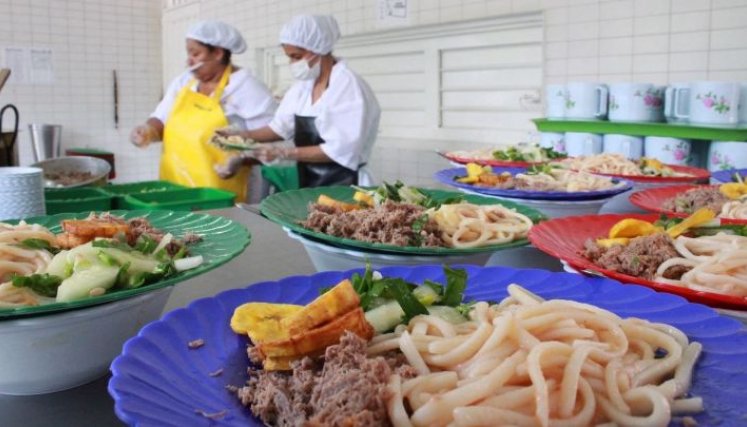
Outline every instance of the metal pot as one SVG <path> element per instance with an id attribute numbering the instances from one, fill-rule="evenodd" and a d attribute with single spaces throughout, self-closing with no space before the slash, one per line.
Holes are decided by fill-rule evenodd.
<path id="1" fill-rule="evenodd" d="M 33 166 L 41 168 L 44 172 L 46 188 L 69 188 L 85 186 L 100 186 L 105 185 L 108 181 L 108 176 L 112 168 L 107 161 L 95 157 L 79 156 L 74 157 L 62 157 L 45 160 L 34 164 Z M 61 184 L 49 178 L 53 175 L 76 173 L 87 172 L 91 174 L 90 178 L 77 181 L 73 183 Z"/>

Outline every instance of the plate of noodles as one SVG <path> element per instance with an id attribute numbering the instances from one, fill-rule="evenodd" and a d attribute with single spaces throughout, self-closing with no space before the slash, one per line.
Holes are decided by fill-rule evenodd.
<path id="1" fill-rule="evenodd" d="M 537 225 L 530 231 L 529 238 L 535 247 L 567 263 L 573 268 L 588 274 L 599 274 L 628 283 L 642 284 L 655 290 L 679 295 L 691 301 L 718 308 L 741 310 L 747 310 L 747 259 L 743 255 L 747 249 L 747 237 L 742 236 L 744 226 L 718 226 L 711 221 L 698 228 L 672 238 L 667 231 L 662 232 L 666 223 L 674 224 L 683 219 L 664 219 L 662 224 L 660 215 L 654 214 L 605 214 L 553 219 Z M 622 237 L 617 241 L 609 236 L 614 229 L 632 231 L 635 237 Z M 626 224 L 630 228 L 621 227 L 617 224 Z"/>
<path id="2" fill-rule="evenodd" d="M 663 164 L 657 160 L 649 158 L 643 158 L 638 161 L 629 160 L 621 155 L 604 153 L 596 155 L 575 157 L 552 163 L 576 171 L 581 171 L 625 179 L 637 183 L 658 183 L 662 184 L 691 183 L 707 183 L 711 173 L 704 169 L 685 166 Z"/>
<path id="3" fill-rule="evenodd" d="M 178 283 L 222 265 L 241 253 L 250 242 L 249 232 L 242 225 L 227 218 L 199 213 L 163 211 L 114 211 L 94 213 L 61 214 L 30 218 L 20 222 L 0 223 L 0 318 L 47 313 L 84 307 L 118 300 Z"/>
<path id="4" fill-rule="evenodd" d="M 476 150 L 438 151 L 439 155 L 453 162 L 461 164 L 476 163 L 482 165 L 493 166 L 516 167 L 525 167 L 550 161 L 565 158 L 566 154 L 555 151 L 551 148 L 540 147 L 538 144 L 520 143 L 512 146 L 487 148 Z"/>
<path id="5" fill-rule="evenodd" d="M 747 198 L 741 192 L 747 193 L 747 187 L 736 183 L 728 183 L 720 185 L 683 185 L 654 188 L 636 192 L 629 197 L 631 203 L 645 210 L 670 216 L 681 217 L 686 217 L 701 208 L 706 207 L 716 212 L 722 223 L 735 224 L 747 224 Z"/>
<path id="6" fill-rule="evenodd" d="M 466 168 L 452 168 L 439 171 L 433 176 L 440 182 L 447 185 L 488 195 L 513 198 L 543 200 L 582 200 L 608 198 L 632 189 L 632 184 L 621 179 L 605 177 L 592 174 L 550 167 L 545 165 L 529 168 L 490 167 L 473 164 L 468 164 Z"/>
<path id="7" fill-rule="evenodd" d="M 407 186 L 399 182 L 393 184 L 385 183 L 376 188 L 361 188 L 334 186 L 293 190 L 274 194 L 263 200 L 260 206 L 262 215 L 297 233 L 319 239 L 329 244 L 375 251 L 424 255 L 455 255 L 469 253 L 494 251 L 528 244 L 526 234 L 533 224 L 545 218 L 540 212 L 511 202 L 441 190 L 426 190 Z"/>
<path id="8" fill-rule="evenodd" d="M 413 317 L 390 332 L 374 332 L 365 339 L 348 332 L 323 347 L 326 359 L 306 358 L 291 371 L 277 371 L 250 363 L 247 354 L 258 355 L 246 335 L 232 331 L 238 311 L 262 301 L 266 309 L 293 308 L 287 304 L 310 304 L 294 308 L 302 311 L 319 301 L 320 289 L 361 277 L 362 271 L 328 272 L 264 282 L 201 299 L 150 324 L 124 345 L 122 353 L 112 364 L 108 389 L 115 401 L 115 414 L 128 425 L 191 426 L 223 425 L 227 426 L 300 425 L 309 420 L 311 425 L 505 425 L 552 425 L 560 420 L 574 426 L 614 423 L 621 425 L 742 425 L 744 417 L 743 391 L 747 383 L 742 361 L 747 357 L 747 336 L 738 322 L 718 315 L 714 310 L 678 297 L 607 279 L 535 270 L 465 266 L 466 285 L 462 299 L 471 303 L 462 320 L 432 313 Z M 381 268 L 382 280 L 400 280 L 423 286 L 447 285 L 449 273 L 439 265 Z M 350 310 L 361 310 L 362 298 Z"/>

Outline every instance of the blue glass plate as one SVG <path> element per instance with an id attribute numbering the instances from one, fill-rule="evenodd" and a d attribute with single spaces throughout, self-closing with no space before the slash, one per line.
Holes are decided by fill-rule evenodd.
<path id="1" fill-rule="evenodd" d="M 622 193 L 631 189 L 633 185 L 629 182 L 618 178 L 611 179 L 617 186 L 603 190 L 580 192 L 544 191 L 536 191 L 509 189 L 503 189 L 480 186 L 457 182 L 454 178 L 466 176 L 466 168 L 452 168 L 439 171 L 434 176 L 435 179 L 444 184 L 486 195 L 514 198 L 538 200 L 585 200 L 609 198 L 615 195 Z M 513 175 L 526 172 L 526 168 L 514 167 L 493 167 L 493 172 L 497 174 L 507 172 Z"/>
<path id="2" fill-rule="evenodd" d="M 304 304 L 315 298 L 320 287 L 334 284 L 350 276 L 349 272 L 321 272 L 311 276 L 292 276 L 276 282 L 262 282 L 247 288 L 226 291 L 214 297 L 197 300 L 185 308 L 170 312 L 161 319 L 146 326 L 124 345 L 123 353 L 111 365 L 112 376 L 108 388 L 115 401 L 115 412 L 120 419 L 131 426 L 262 426 L 225 386 L 243 384 L 247 377 L 246 338 L 234 334 L 228 325 L 234 308 L 248 301 L 278 302 Z M 744 364 L 747 359 L 747 333 L 737 321 L 720 316 L 710 308 L 688 302 L 681 297 L 660 293 L 635 285 L 623 285 L 613 280 L 539 270 L 465 266 L 469 274 L 468 299 L 499 300 L 505 297 L 507 284 L 517 283 L 546 298 L 561 298 L 594 304 L 624 316 L 634 316 L 658 322 L 666 322 L 683 330 L 689 338 L 703 343 L 704 352 L 695 370 L 691 394 L 703 398 L 706 411 L 695 416 L 700 426 L 743 426 L 747 412 L 743 397 L 747 382 Z M 443 282 L 442 266 L 430 265 L 413 267 L 391 267 L 380 270 L 385 276 L 398 277 L 417 283 L 429 279 Z M 211 413 L 225 412 L 225 417 L 215 421 L 199 415 L 196 411 Z M 191 351 L 186 343 L 199 337 L 205 341 L 205 346 Z M 222 375 L 213 377 L 208 374 L 223 368 Z"/>
<path id="3" fill-rule="evenodd" d="M 747 169 L 732 169 L 728 170 L 713 172 L 710 176 L 716 181 L 722 183 L 726 183 L 733 182 L 732 179 L 735 173 L 739 173 L 739 175 L 743 177 L 743 179 L 747 180 Z"/>

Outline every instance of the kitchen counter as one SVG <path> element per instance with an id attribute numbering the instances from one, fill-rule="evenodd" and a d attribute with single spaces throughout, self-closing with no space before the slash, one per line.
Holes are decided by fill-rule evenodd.
<path id="1" fill-rule="evenodd" d="M 242 254 L 223 266 L 177 285 L 171 295 L 165 310 L 169 311 L 186 305 L 196 299 L 214 295 L 225 290 L 241 287 L 258 282 L 277 279 L 292 275 L 308 275 L 316 272 L 301 243 L 288 237 L 281 227 L 255 214 L 236 208 L 207 212 L 236 220 L 248 228 L 252 236 L 251 244 Z M 70 426 L 93 426 L 102 427 L 123 425 L 114 414 L 113 401 L 107 390 L 108 375 L 90 383 L 67 391 L 37 396 L 0 396 L 0 423 L 3 427 Z M 516 267 L 533 267 L 561 271 L 560 262 L 532 248 L 519 248 L 497 253 L 488 261 L 487 265 L 508 265 Z"/>

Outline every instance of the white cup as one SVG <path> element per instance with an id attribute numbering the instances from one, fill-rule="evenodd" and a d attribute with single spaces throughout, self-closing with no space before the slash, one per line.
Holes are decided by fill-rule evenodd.
<path id="1" fill-rule="evenodd" d="M 603 145 L 602 140 L 602 136 L 597 134 L 580 132 L 567 132 L 565 135 L 565 142 L 566 152 L 570 157 L 587 156 L 601 153 Z"/>
<path id="2" fill-rule="evenodd" d="M 678 118 L 674 116 L 675 104 L 675 92 L 678 90 L 685 91 L 689 91 L 689 83 L 677 82 L 678 83 L 673 83 L 668 86 L 665 91 L 664 102 L 664 115 L 667 122 L 674 123 L 680 123 L 687 122 L 687 119 L 683 118 Z M 677 109 L 686 115 L 689 114 L 689 105 L 687 96 L 681 96 L 677 98 L 678 105 Z"/>
<path id="3" fill-rule="evenodd" d="M 578 119 L 595 120 L 604 119 L 607 114 L 607 106 L 608 90 L 606 86 L 598 83 L 576 82 L 571 82 L 566 85 L 567 95 L 565 105 L 565 117 Z"/>
<path id="4" fill-rule="evenodd" d="M 674 117 L 680 119 L 688 119 L 689 123 L 711 126 L 735 126 L 738 122 L 738 110 L 740 94 L 740 85 L 736 82 L 724 82 L 703 81 L 690 83 L 688 90 L 680 89 L 674 91 Z M 689 112 L 685 112 L 680 108 L 681 104 L 677 97 L 683 96 L 688 93 Z"/>
<path id="5" fill-rule="evenodd" d="M 545 86 L 545 117 L 549 119 L 565 118 L 565 106 L 567 95 L 565 85 L 559 84 L 549 84 Z"/>
<path id="6" fill-rule="evenodd" d="M 644 152 L 646 157 L 653 158 L 658 160 L 665 164 L 680 165 L 687 165 L 691 157 L 691 150 L 692 146 L 689 140 L 667 137 L 649 136 L 645 138 L 644 147 Z"/>
<path id="7" fill-rule="evenodd" d="M 639 159 L 643 154 L 643 138 L 635 136 L 618 134 L 605 134 L 603 138 L 603 153 L 621 154 L 626 158 L 633 160 Z"/>
<path id="8" fill-rule="evenodd" d="M 647 83 L 612 83 L 609 88 L 609 96 L 608 115 L 610 121 L 627 122 L 657 122 L 663 120 L 663 108 L 664 88 Z"/>
<path id="9" fill-rule="evenodd" d="M 738 111 L 739 111 L 738 117 L 738 121 L 741 126 L 747 126 L 747 83 L 740 83 L 740 94 Z"/>
<path id="10" fill-rule="evenodd" d="M 544 148 L 550 148 L 557 152 L 564 153 L 566 152 L 565 139 L 565 135 L 562 133 L 546 132 L 542 132 L 540 136 L 540 146 Z"/>
<path id="11" fill-rule="evenodd" d="M 708 171 L 714 171 L 747 168 L 747 142 L 729 141 L 712 141 L 710 147 L 708 157 Z"/>

